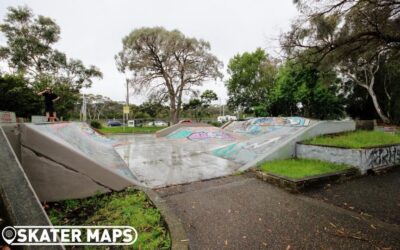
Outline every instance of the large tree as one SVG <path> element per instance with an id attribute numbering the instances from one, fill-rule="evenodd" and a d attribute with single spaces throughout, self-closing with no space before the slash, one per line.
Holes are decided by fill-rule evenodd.
<path id="1" fill-rule="evenodd" d="M 131 84 L 137 92 L 160 93 L 168 96 L 170 111 L 170 118 L 173 124 L 179 121 L 182 104 L 182 98 L 184 93 L 192 91 L 194 86 L 200 86 L 205 81 L 223 77 L 220 71 L 222 64 L 215 56 L 210 53 L 210 44 L 203 40 L 187 37 L 178 30 L 169 31 L 161 27 L 153 28 L 141 28 L 133 31 L 123 39 L 123 50 L 116 55 L 117 66 L 120 71 L 126 73 L 131 73 L 132 80 Z"/>
<path id="2" fill-rule="evenodd" d="M 0 31 L 6 36 L 6 44 L 0 47 L 0 60 L 4 60 L 8 64 L 10 71 L 7 73 L 22 75 L 26 81 L 27 86 L 33 89 L 31 91 L 37 91 L 51 84 L 57 92 L 62 98 L 57 104 L 58 113 L 62 115 L 67 115 L 73 107 L 78 98 L 78 94 L 81 88 L 86 87 L 90 87 L 94 78 L 102 78 L 102 73 L 94 66 L 86 67 L 81 60 L 75 59 L 67 58 L 66 54 L 55 49 L 54 46 L 60 38 L 60 28 L 53 19 L 39 15 L 35 16 L 31 9 L 27 7 L 9 7 L 3 22 L 0 25 Z"/>
<path id="3" fill-rule="evenodd" d="M 289 116 L 298 115 L 312 118 L 323 119 L 336 119 L 342 117 L 344 113 L 343 96 L 340 90 L 340 82 L 337 78 L 335 72 L 331 71 L 322 71 L 317 65 L 310 63 L 305 63 L 300 60 L 288 60 L 285 64 L 279 71 L 276 82 L 268 97 L 270 102 L 269 113 L 275 116 Z"/>
<path id="4" fill-rule="evenodd" d="M 304 50 L 311 51 L 317 59 L 326 66 L 338 69 L 343 76 L 345 82 L 359 86 L 367 92 L 379 117 L 386 123 L 391 121 L 387 110 L 383 110 L 385 95 L 383 99 L 376 94 L 383 86 L 376 83 L 382 63 L 400 52 L 400 2 L 395 0 L 338 0 L 330 1 L 304 0 L 296 1 L 303 15 L 300 20 L 293 24 L 292 30 L 285 35 L 282 44 L 290 56 L 300 56 Z M 394 98 L 393 94 L 389 95 L 389 99 Z"/>
<path id="5" fill-rule="evenodd" d="M 230 108 L 234 109 L 240 106 L 244 111 L 249 113 L 260 107 L 263 109 L 267 109 L 268 105 L 268 100 L 267 96 L 275 81 L 275 78 L 278 71 L 277 61 L 267 55 L 263 49 L 259 48 L 252 52 L 247 52 L 235 55 L 229 62 L 228 67 L 228 73 L 230 76 L 226 84 L 228 92 L 228 104 Z"/>

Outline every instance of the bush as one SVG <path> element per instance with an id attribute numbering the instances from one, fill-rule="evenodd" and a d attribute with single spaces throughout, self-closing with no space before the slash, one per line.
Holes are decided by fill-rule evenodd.
<path id="1" fill-rule="evenodd" d="M 217 121 L 208 121 L 210 122 L 206 122 L 209 124 L 217 127 L 220 127 L 224 124 Z"/>
<path id="2" fill-rule="evenodd" d="M 94 120 L 90 122 L 90 126 L 93 128 L 97 129 L 101 129 L 102 127 L 101 123 L 99 121 L 95 120 Z"/>

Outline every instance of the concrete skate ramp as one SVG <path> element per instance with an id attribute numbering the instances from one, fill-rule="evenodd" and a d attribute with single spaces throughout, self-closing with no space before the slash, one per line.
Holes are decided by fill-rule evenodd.
<path id="1" fill-rule="evenodd" d="M 117 135 L 112 137 L 120 140 L 124 143 L 116 149 L 129 166 L 132 172 L 145 186 L 153 188 L 179 184 L 225 176 L 256 166 L 265 161 L 276 159 L 288 158 L 294 155 L 295 142 L 322 134 L 326 134 L 354 130 L 356 124 L 352 121 L 314 121 L 299 117 L 265 117 L 229 123 L 224 129 L 210 126 L 192 126 L 188 124 L 184 126 L 178 126 L 163 133 L 161 138 L 154 135 Z"/>
<path id="2" fill-rule="evenodd" d="M 293 127 L 307 127 L 310 123 L 310 119 L 299 117 L 262 117 L 260 118 L 255 118 L 244 121 L 234 121 L 224 126 L 224 130 L 231 131 L 235 133 L 242 134 L 248 136 L 258 136 L 267 133 L 273 132 L 282 128 Z"/>
<path id="3" fill-rule="evenodd" d="M 336 133 L 355 130 L 355 121 L 312 121 L 307 119 L 296 117 L 289 117 L 287 118 L 278 118 L 288 122 L 282 124 L 280 119 L 279 123 L 261 122 L 264 120 L 271 121 L 271 118 L 256 118 L 241 124 L 229 124 L 226 129 L 230 129 L 239 133 L 248 135 L 249 139 L 245 141 L 235 142 L 212 150 L 212 154 L 244 165 L 239 169 L 242 171 L 251 167 L 255 167 L 263 162 L 277 159 L 281 159 L 293 157 L 295 152 L 295 146 L 296 142 L 308 139 L 319 135 Z M 256 125 L 262 127 L 257 129 Z"/>
<path id="4" fill-rule="evenodd" d="M 72 198 L 80 198 L 88 196 L 98 192 L 102 193 L 114 190 L 121 190 L 126 187 L 140 184 L 124 162 L 114 148 L 116 142 L 100 135 L 93 130 L 85 123 L 57 123 L 55 124 L 25 124 L 21 126 L 21 152 L 22 164 L 32 184 L 41 200 L 56 200 Z"/>

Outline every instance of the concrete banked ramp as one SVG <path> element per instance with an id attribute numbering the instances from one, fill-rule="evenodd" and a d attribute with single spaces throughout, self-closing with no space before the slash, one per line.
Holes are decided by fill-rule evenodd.
<path id="1" fill-rule="evenodd" d="M 23 167 L 40 199 L 44 201 L 50 201 L 74 198 L 86 197 L 96 193 L 102 193 L 114 190 L 121 190 L 128 186 L 136 185 L 140 184 L 132 174 L 126 164 L 114 149 L 116 141 L 108 139 L 100 135 L 93 130 L 85 123 L 57 123 L 55 124 L 23 124 L 21 127 L 21 160 Z"/>
<path id="2" fill-rule="evenodd" d="M 316 121 L 298 117 L 265 117 L 229 123 L 223 129 L 203 124 L 177 124 L 161 131 L 154 135 L 117 135 L 110 139 L 98 134 L 85 123 L 25 124 L 20 125 L 21 163 L 39 198 L 43 201 L 53 201 L 65 199 L 86 197 L 94 194 L 123 189 L 129 186 L 136 185 L 154 188 L 186 183 L 225 176 L 255 166 L 265 161 L 293 157 L 296 142 L 318 135 L 354 130 L 355 126 L 354 121 Z"/>
<path id="3" fill-rule="evenodd" d="M 318 135 L 355 130 L 355 123 L 351 121 L 318 121 L 297 117 L 264 117 L 242 121 L 232 122 L 224 127 L 219 128 L 203 124 L 189 123 L 178 124 L 159 131 L 156 136 L 150 135 L 144 135 L 132 137 L 118 136 L 119 140 L 125 140 L 127 144 L 116 148 L 117 151 L 126 162 L 134 175 L 140 180 L 141 184 L 151 188 L 168 186 L 224 176 L 256 166 L 265 161 L 287 158 L 294 156 L 296 142 L 310 138 Z"/>

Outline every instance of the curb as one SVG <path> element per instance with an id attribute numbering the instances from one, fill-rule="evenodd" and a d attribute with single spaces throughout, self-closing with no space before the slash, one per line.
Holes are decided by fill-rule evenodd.
<path id="1" fill-rule="evenodd" d="M 170 233 L 172 243 L 171 250 L 185 250 L 189 249 L 189 239 L 183 226 L 181 222 L 174 212 L 167 206 L 166 201 L 159 196 L 156 192 L 150 189 L 144 188 L 137 188 L 140 190 L 144 191 L 152 202 L 159 210 L 167 225 L 167 227 Z"/>
<path id="2" fill-rule="evenodd" d="M 316 186 L 320 186 L 325 183 L 329 181 L 340 181 L 353 178 L 358 175 L 357 169 L 351 168 L 350 169 L 326 174 L 317 175 L 300 179 L 294 179 L 289 177 L 268 173 L 263 172 L 260 170 L 256 170 L 256 177 L 264 181 L 285 189 L 292 192 L 298 192 L 308 187 Z"/>

